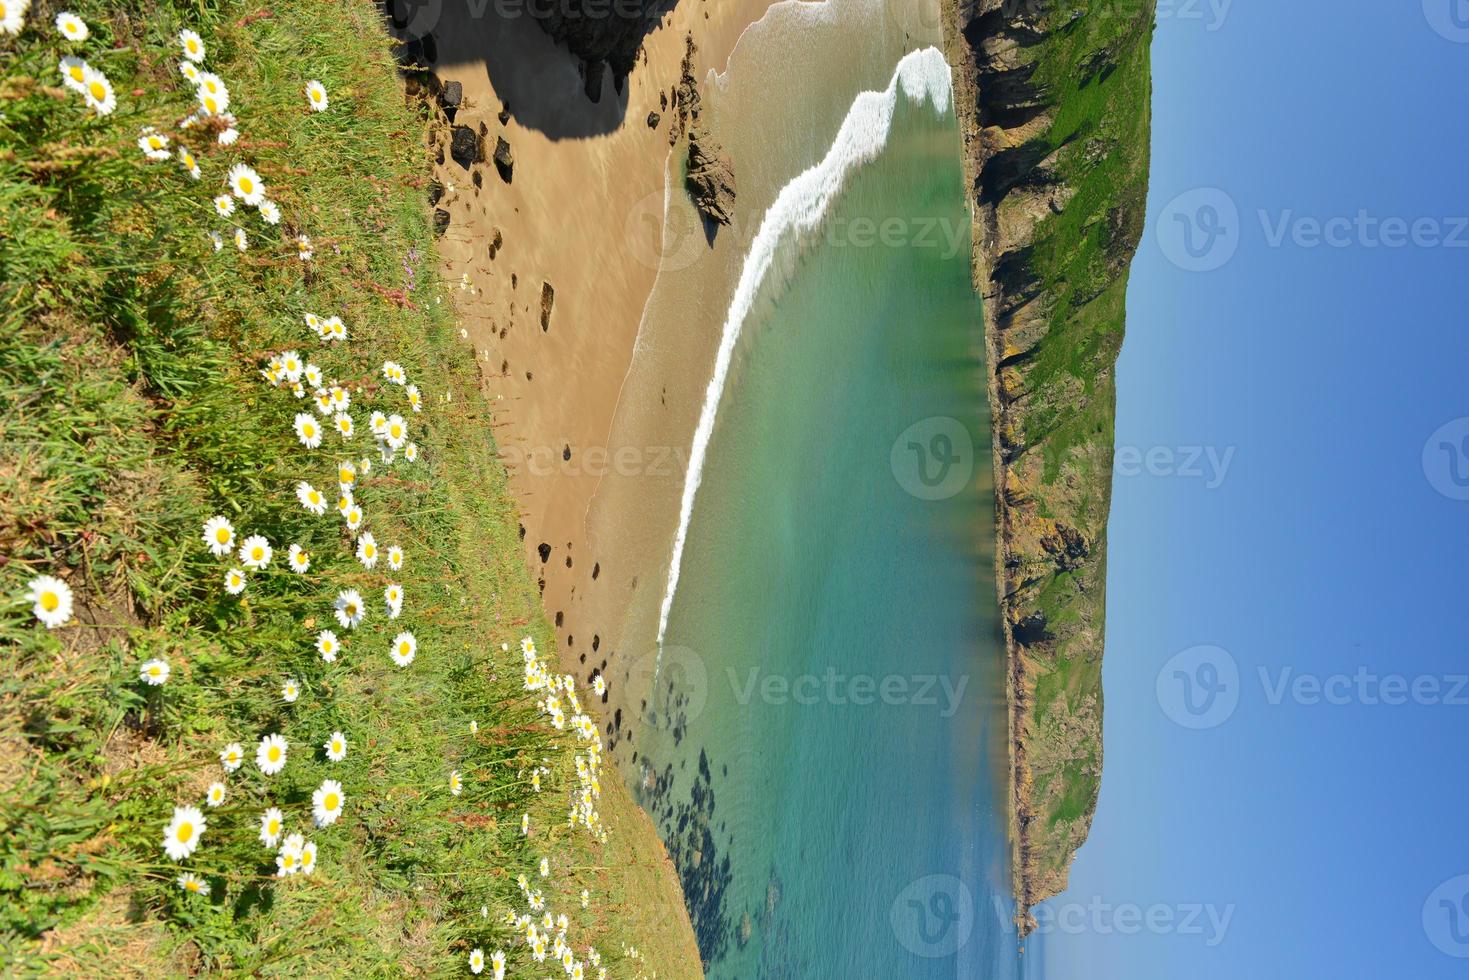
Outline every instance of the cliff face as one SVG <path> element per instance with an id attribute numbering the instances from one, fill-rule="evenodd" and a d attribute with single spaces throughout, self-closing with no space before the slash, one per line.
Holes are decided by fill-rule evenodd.
<path id="1" fill-rule="evenodd" d="M 645 36 L 656 27 L 662 14 L 673 7 L 677 0 L 562 0 L 535 6 L 537 23 L 554 39 L 567 45 L 568 49 L 584 62 L 588 97 L 600 101 L 603 66 L 611 66 L 618 91 L 634 66 Z"/>
<path id="2" fill-rule="evenodd" d="M 998 515 L 998 581 L 1009 655 L 1012 831 L 1018 918 L 1026 931 L 1032 905 L 1065 889 L 1071 859 L 1089 831 L 1102 769 L 1101 663 L 1104 631 L 1106 525 L 1110 503 L 1115 405 L 1114 369 L 1123 334 L 1126 277 L 1143 226 L 1148 164 L 1152 1 L 1123 6 L 1103 0 L 946 0 L 945 26 L 974 206 L 974 277 L 983 299 L 989 355 Z"/>

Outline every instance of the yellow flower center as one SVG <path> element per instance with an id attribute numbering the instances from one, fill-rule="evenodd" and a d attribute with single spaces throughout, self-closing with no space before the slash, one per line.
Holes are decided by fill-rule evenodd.
<path id="1" fill-rule="evenodd" d="M 365 554 L 368 558 L 375 556 L 375 547 L 369 544 L 365 548 Z"/>
<path id="2" fill-rule="evenodd" d="M 40 603 L 43 609 L 48 612 L 54 612 L 60 606 L 60 597 L 53 591 L 46 591 L 40 598 Z"/>
<path id="3" fill-rule="evenodd" d="M 410 647 L 406 641 L 401 643 L 399 647 L 400 654 L 405 656 L 409 653 Z"/>
<path id="4" fill-rule="evenodd" d="M 252 193 L 254 189 L 254 183 L 247 177 L 242 177 L 240 180 L 240 189 L 246 194 Z M 291 362 L 291 369 L 294 370 L 294 362 Z"/>
<path id="5" fill-rule="evenodd" d="M 216 539 L 221 543 L 226 543 L 230 540 L 231 534 L 229 530 L 225 528 L 219 528 L 216 532 Z"/>
<path id="6" fill-rule="evenodd" d="M 345 611 L 349 618 L 357 616 L 357 605 L 354 603 L 348 603 L 345 608 Z"/>
<path id="7" fill-rule="evenodd" d="M 252 549 L 252 558 L 255 560 L 261 560 L 263 557 L 263 551 L 258 545 Z"/>
<path id="8" fill-rule="evenodd" d="M 149 672 L 150 676 L 156 677 L 160 676 L 161 672 L 161 668 L 155 665 L 149 668 Z"/>
<path id="9" fill-rule="evenodd" d="M 401 437 L 401 427 L 396 424 L 392 426 L 390 430 L 393 437 L 397 438 Z"/>
<path id="10" fill-rule="evenodd" d="M 68 73 L 72 80 L 78 83 L 83 82 L 85 74 L 81 65 L 77 64 L 68 67 Z M 3 12 L 3 6 L 0 6 L 0 11 Z M 1 17 L 4 13 L 0 13 Z"/>
<path id="11" fill-rule="evenodd" d="M 308 438 L 314 436 L 315 432 L 314 425 L 308 424 L 303 426 L 303 430 Z"/>
<path id="12" fill-rule="evenodd" d="M 267 825 L 267 831 L 270 836 L 274 836 L 278 834 L 281 828 L 279 820 L 271 819 Z"/>
<path id="13" fill-rule="evenodd" d="M 176 832 L 177 841 L 186 843 L 192 838 L 194 830 L 191 823 L 185 822 L 179 825 Z"/>
<path id="14" fill-rule="evenodd" d="M 205 95 L 202 104 L 207 111 L 212 114 L 217 112 L 217 102 L 211 95 Z"/>
<path id="15" fill-rule="evenodd" d="M 309 867 L 313 865 L 315 857 L 314 853 L 307 851 L 301 857 L 301 862 L 304 867 Z"/>
<path id="16" fill-rule="evenodd" d="M 274 762 L 279 760 L 280 756 L 280 750 L 278 746 L 271 746 L 267 753 L 269 761 Z"/>
<path id="17" fill-rule="evenodd" d="M 89 83 L 88 88 L 89 92 L 94 100 L 101 102 L 105 101 L 106 95 L 106 87 L 99 81 L 95 80 Z"/>
<path id="18" fill-rule="evenodd" d="M 336 810 L 340 804 L 340 797 L 335 793 L 327 793 L 323 800 L 323 806 L 328 812 Z"/>
<path id="19" fill-rule="evenodd" d="M 199 47 L 198 42 L 191 38 L 186 41 L 186 43 L 189 53 L 198 53 Z"/>

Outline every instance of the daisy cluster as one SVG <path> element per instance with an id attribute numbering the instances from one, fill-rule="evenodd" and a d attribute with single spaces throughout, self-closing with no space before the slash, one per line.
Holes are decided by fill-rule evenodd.
<path id="1" fill-rule="evenodd" d="M 352 370 L 343 359 L 351 332 L 341 315 L 301 311 L 302 337 L 293 347 L 264 356 L 258 372 L 281 415 L 282 436 L 288 430 L 312 464 L 330 472 L 294 482 L 295 502 L 345 545 L 351 581 L 330 581 L 342 562 L 320 561 L 303 540 L 273 540 L 263 528 L 239 527 L 223 512 L 204 522 L 198 539 L 204 553 L 218 560 L 221 600 L 246 606 L 263 582 L 316 590 L 324 607 L 320 619 L 336 628 L 310 629 L 310 641 L 323 664 L 335 664 L 358 635 L 391 633 L 386 660 L 402 671 L 419 658 L 419 640 L 404 618 L 407 598 L 399 574 L 407 561 L 403 544 L 381 538 L 363 502 L 365 485 L 376 473 L 419 463 L 414 420 L 426 408 L 422 392 L 398 361 L 387 360 L 370 372 Z M 348 796 L 340 779 L 323 778 L 311 795 L 310 810 L 270 791 L 290 762 L 307 755 L 322 733 L 287 740 L 288 724 L 247 738 L 217 749 L 218 775 L 199 798 L 177 802 L 162 828 L 161 850 L 172 863 L 193 862 L 206 838 L 257 841 L 278 879 L 314 875 L 321 858 L 313 836 L 328 832 L 347 811 Z M 549 731 L 569 734 L 576 779 L 564 786 L 567 828 L 583 828 L 598 843 L 608 839 L 598 808 L 604 759 L 597 725 L 583 705 L 573 676 L 553 673 L 528 636 L 521 641 L 525 690 L 532 693 Z M 241 137 L 232 94 L 224 79 L 208 70 L 206 45 L 199 33 L 186 29 L 178 34 L 178 75 L 192 88 L 194 108 L 169 132 L 148 125 L 136 137 L 143 165 L 176 163 L 186 181 L 205 182 L 207 165 L 177 138 L 179 133 L 211 134 L 218 145 L 233 148 Z M 506 910 L 503 922 L 531 962 L 556 962 L 572 980 L 608 975 L 594 946 L 573 947 L 569 915 L 552 913 L 544 890 L 554 879 L 550 857 L 541 857 L 532 872 L 519 875 L 520 907 Z M 55 17 L 55 31 L 70 49 L 58 62 L 62 80 L 100 117 L 118 107 L 112 83 L 80 56 L 92 32 L 82 19 L 65 11 Z M 266 227 L 281 223 L 282 209 L 269 197 L 266 179 L 245 159 L 214 171 L 224 186 L 209 204 L 214 214 L 233 223 L 252 208 Z M 38 622 L 49 630 L 64 627 L 75 618 L 76 599 L 66 580 L 44 573 L 30 580 L 25 598 Z M 138 665 L 138 682 L 162 694 L 175 670 L 165 657 L 155 657 Z M 507 953 L 474 948 L 467 959 L 470 973 L 505 977 Z M 289 706 L 313 695 L 309 675 L 270 681 L 281 705 Z M 0 36 L 23 31 L 30 0 L 0 0 Z M 175 884 L 187 895 L 210 896 L 212 887 L 208 872 L 180 868 Z M 327 766 L 343 762 L 350 752 L 347 734 L 333 730 L 320 744 Z M 556 776 L 545 757 L 519 774 L 539 795 Z M 313 78 L 302 89 L 311 113 L 329 110 L 326 87 Z M 454 768 L 447 780 L 451 797 L 463 795 L 467 775 Z M 296 254 L 303 262 L 312 259 L 311 241 L 303 234 L 295 236 Z M 526 811 L 519 816 L 522 838 L 542 833 Z M 248 232 L 236 225 L 232 241 L 241 252 L 249 248 Z M 266 789 L 230 785 L 243 771 Z M 590 684 L 595 697 L 606 697 L 606 682 L 599 673 Z M 215 252 L 224 248 L 221 234 L 209 232 Z M 581 890 L 580 907 L 589 908 L 590 892 Z"/>

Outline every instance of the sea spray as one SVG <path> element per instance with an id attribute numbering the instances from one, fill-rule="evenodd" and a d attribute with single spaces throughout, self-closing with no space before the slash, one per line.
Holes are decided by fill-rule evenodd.
<path id="1" fill-rule="evenodd" d="M 822 160 L 787 183 L 764 215 L 742 267 L 724 324 L 714 367 L 693 438 L 681 501 L 679 518 L 659 620 L 657 639 L 660 660 L 668 621 L 679 580 L 684 547 L 723 391 L 743 325 L 787 235 L 803 236 L 818 228 L 852 172 L 876 158 L 886 145 L 900 91 L 913 104 L 929 103 L 940 117 L 949 111 L 952 92 L 950 70 L 938 48 L 928 47 L 908 53 L 899 62 L 885 91 L 859 93 L 842 123 L 833 144 Z"/>

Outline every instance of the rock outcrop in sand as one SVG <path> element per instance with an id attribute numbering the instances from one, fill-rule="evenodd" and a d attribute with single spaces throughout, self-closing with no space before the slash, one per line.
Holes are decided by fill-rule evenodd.
<path id="1" fill-rule="evenodd" d="M 736 188 L 732 165 L 721 145 L 700 121 L 701 102 L 693 65 L 697 49 L 691 34 L 686 39 L 680 82 L 674 90 L 675 122 L 670 131 L 670 145 L 687 133 L 686 187 L 695 205 L 706 219 L 720 225 L 729 225 L 733 218 Z"/>

